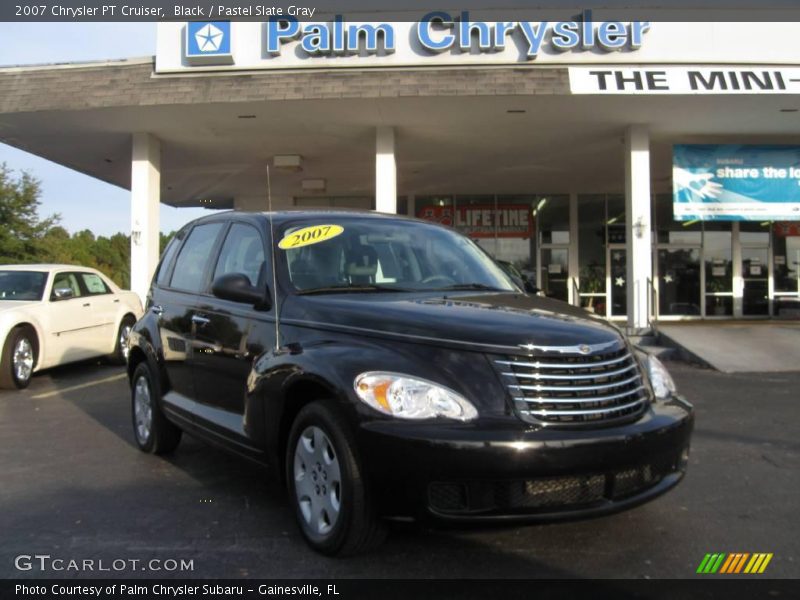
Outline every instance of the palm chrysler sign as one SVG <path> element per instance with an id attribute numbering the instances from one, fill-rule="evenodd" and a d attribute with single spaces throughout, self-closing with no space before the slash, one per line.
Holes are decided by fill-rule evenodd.
<path id="1" fill-rule="evenodd" d="M 323 66 L 364 66 L 364 58 L 391 66 L 418 64 L 451 60 L 524 63 L 534 61 L 543 53 L 597 53 L 630 52 L 640 49 L 651 26 L 647 21 L 595 21 L 590 10 L 571 21 L 513 21 L 493 22 L 473 20 L 468 10 L 453 14 L 442 11 L 426 13 L 416 22 L 385 22 L 349 23 L 341 14 L 326 22 L 310 22 L 287 16 L 272 16 L 265 23 L 216 21 L 185 23 L 184 66 L 236 64 L 238 68 L 264 68 L 321 66 L 308 59 L 327 58 Z M 242 39 L 233 40 L 232 34 Z"/>

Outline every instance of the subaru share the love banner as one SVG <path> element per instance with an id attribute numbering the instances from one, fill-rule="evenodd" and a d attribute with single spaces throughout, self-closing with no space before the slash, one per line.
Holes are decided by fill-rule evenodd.
<path id="1" fill-rule="evenodd" d="M 800 146 L 776 145 L 674 145 L 673 150 L 673 176 L 674 218 L 678 221 L 698 220 L 739 221 L 800 221 Z"/>

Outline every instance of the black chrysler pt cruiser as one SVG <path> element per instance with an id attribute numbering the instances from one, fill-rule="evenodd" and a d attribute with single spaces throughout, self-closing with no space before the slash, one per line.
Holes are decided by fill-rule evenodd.
<path id="1" fill-rule="evenodd" d="M 303 535 L 313 548 L 328 555 L 359 552 L 382 541 L 385 518 L 432 518 L 445 521 L 542 520 L 597 515 L 627 508 L 654 498 L 676 485 L 686 470 L 693 419 L 693 407 L 680 396 L 662 363 L 637 351 L 610 323 L 562 302 L 527 294 L 470 239 L 439 225 L 392 215 L 339 211 L 287 212 L 264 214 L 224 212 L 189 223 L 167 246 L 152 282 L 145 313 L 130 336 L 129 369 L 135 439 L 143 451 L 159 454 L 174 451 L 184 431 L 270 467 L 285 483 Z"/>

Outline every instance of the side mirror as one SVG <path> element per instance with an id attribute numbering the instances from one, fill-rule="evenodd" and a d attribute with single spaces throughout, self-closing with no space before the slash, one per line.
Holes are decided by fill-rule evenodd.
<path id="1" fill-rule="evenodd" d="M 524 288 L 527 293 L 533 294 L 537 294 L 541 291 L 540 290 L 537 286 L 530 281 L 531 280 L 526 279 L 524 282 Z"/>
<path id="2" fill-rule="evenodd" d="M 72 289 L 68 287 L 62 288 L 55 288 L 53 291 L 54 299 L 58 301 L 70 299 L 74 297 L 74 293 Z"/>
<path id="3" fill-rule="evenodd" d="M 212 293 L 218 298 L 235 302 L 253 305 L 257 309 L 268 309 L 270 305 L 266 285 L 264 289 L 259 289 L 252 285 L 249 278 L 245 275 L 241 273 L 230 273 L 219 277 L 212 283 Z"/>

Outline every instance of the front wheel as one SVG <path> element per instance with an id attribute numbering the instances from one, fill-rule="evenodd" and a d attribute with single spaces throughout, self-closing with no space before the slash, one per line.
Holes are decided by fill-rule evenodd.
<path id="1" fill-rule="evenodd" d="M 0 359 L 0 388 L 11 389 L 22 389 L 27 388 L 30 382 L 37 359 L 37 349 L 35 333 L 28 326 L 20 326 L 10 332 L 4 345 Z"/>
<path id="2" fill-rule="evenodd" d="M 313 402 L 302 409 L 293 423 L 288 442 L 286 456 L 286 469 L 290 500 L 294 504 L 296 516 L 303 536 L 312 548 L 326 555 L 346 555 L 358 553 L 379 545 L 385 537 L 385 527 L 375 514 L 347 426 L 343 419 L 324 402 Z"/>
<path id="3" fill-rule="evenodd" d="M 131 381 L 132 415 L 134 434 L 137 444 L 142 451 L 155 454 L 165 454 L 173 451 L 178 446 L 183 432 L 175 425 L 166 419 L 159 406 L 160 388 L 147 362 L 142 362 L 136 368 Z"/>

